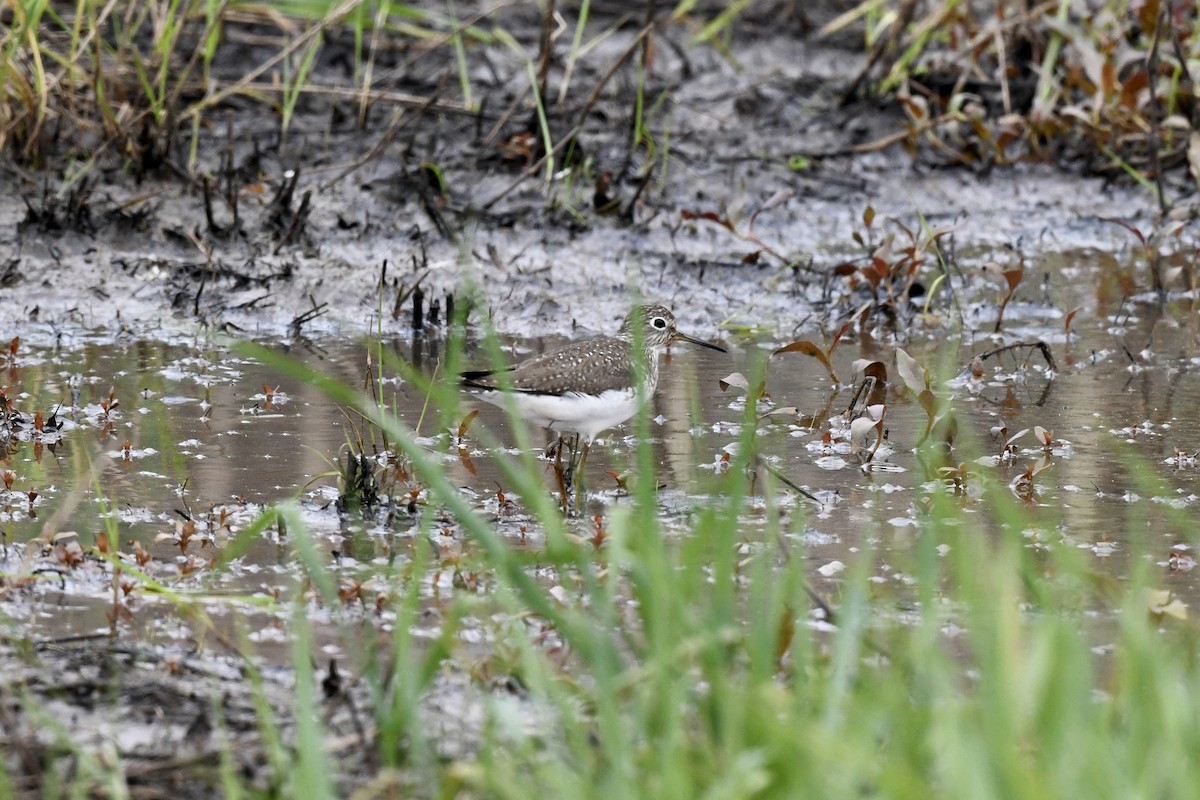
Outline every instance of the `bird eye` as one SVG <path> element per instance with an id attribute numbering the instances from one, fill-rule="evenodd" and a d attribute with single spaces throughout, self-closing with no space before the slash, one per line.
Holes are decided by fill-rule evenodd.
<path id="1" fill-rule="evenodd" d="M 661 330 L 667 328 L 667 323 L 665 319 L 659 317 L 654 319 L 652 324 L 656 328 Z"/>

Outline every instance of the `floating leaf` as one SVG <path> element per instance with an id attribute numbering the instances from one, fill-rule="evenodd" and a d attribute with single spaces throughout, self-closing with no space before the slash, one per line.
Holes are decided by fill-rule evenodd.
<path id="1" fill-rule="evenodd" d="M 726 391 L 731 387 L 742 389 L 748 392 L 749 388 L 748 380 L 741 372 L 734 372 L 719 380 L 719 386 L 722 391 Z"/>
<path id="2" fill-rule="evenodd" d="M 865 444 L 868 436 L 869 436 L 880 427 L 880 422 L 868 416 L 863 416 L 852 421 L 850 427 L 850 443 L 852 450 L 860 450 Z"/>
<path id="3" fill-rule="evenodd" d="M 798 408 L 790 406 L 788 407 L 780 407 L 771 409 L 761 414 L 758 418 L 760 420 L 775 416 L 799 416 L 799 412 Z"/>
<path id="4" fill-rule="evenodd" d="M 796 352 L 816 358 L 824 363 L 828 363 L 824 350 L 820 346 L 809 340 L 799 340 L 783 346 L 773 351 L 772 355 L 776 355 L 791 352 Z"/>
<path id="5" fill-rule="evenodd" d="M 840 382 L 833 370 L 832 366 L 826 353 L 823 349 L 811 341 L 807 340 L 799 340 L 780 347 L 771 354 L 774 355 L 791 352 L 796 352 L 816 358 L 825 368 L 834 382 Z"/>
<path id="6" fill-rule="evenodd" d="M 929 383 L 928 374 L 924 368 L 902 348 L 897 348 L 896 352 L 897 370 L 902 380 L 912 393 L 919 397 L 922 392 L 929 389 Z"/>
<path id="7" fill-rule="evenodd" d="M 1030 429 L 1026 428 L 1021 430 L 1014 434 L 1006 440 L 1004 447 L 1005 450 L 1009 449 L 1017 440 L 1028 434 Z"/>
<path id="8" fill-rule="evenodd" d="M 1053 433 L 1039 425 L 1034 427 L 1034 435 L 1044 447 L 1050 447 L 1053 441 Z"/>

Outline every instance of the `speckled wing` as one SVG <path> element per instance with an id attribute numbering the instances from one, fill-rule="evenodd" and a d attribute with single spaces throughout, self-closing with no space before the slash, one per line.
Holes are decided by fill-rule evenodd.
<path id="1" fill-rule="evenodd" d="M 568 393 L 581 393 L 597 395 L 607 390 L 619 390 L 631 388 L 634 379 L 630 357 L 630 343 L 617 338 L 603 338 L 569 344 L 561 348 L 526 360 L 505 370 L 466 372 L 462 374 L 463 385 L 468 388 L 498 390 L 508 383 L 515 391 L 534 394 L 561 395 Z"/>

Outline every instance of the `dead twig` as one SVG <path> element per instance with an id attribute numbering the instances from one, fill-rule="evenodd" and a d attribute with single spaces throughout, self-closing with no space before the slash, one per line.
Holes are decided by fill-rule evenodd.
<path id="1" fill-rule="evenodd" d="M 1001 346 L 985 352 L 977 356 L 981 361 L 1005 352 L 1022 348 L 1029 348 L 1031 351 L 1035 349 L 1040 351 L 1050 369 L 1057 371 L 1057 367 L 1049 346 L 1042 340 L 1028 342 L 1016 342 Z"/>
<path id="2" fill-rule="evenodd" d="M 821 500 L 807 490 L 801 487 L 792 481 L 785 475 L 765 460 L 759 459 L 756 466 L 761 467 L 789 488 L 815 503 L 821 505 Z"/>

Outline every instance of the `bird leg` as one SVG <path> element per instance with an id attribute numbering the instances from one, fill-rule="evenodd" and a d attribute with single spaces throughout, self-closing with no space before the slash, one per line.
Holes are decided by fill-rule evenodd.
<path id="1" fill-rule="evenodd" d="M 590 443 L 584 442 L 582 445 L 582 451 L 576 468 L 578 472 L 576 483 L 576 507 L 577 511 L 583 508 L 586 496 L 584 487 L 585 473 L 585 464 L 590 447 Z M 580 443 L 576 442 L 577 448 Z"/>
<path id="2" fill-rule="evenodd" d="M 580 449 L 581 437 L 577 432 L 571 440 L 571 452 L 564 483 L 569 487 L 574 486 L 576 490 L 576 511 L 579 506 L 579 501 L 582 496 L 582 486 L 583 478 L 580 466 Z"/>
<path id="3" fill-rule="evenodd" d="M 567 488 L 570 482 L 570 478 L 564 474 L 564 470 L 561 456 L 564 443 L 564 438 L 560 435 L 557 440 L 557 444 L 553 446 L 555 454 L 554 472 L 560 495 L 561 506 L 565 516 L 567 512 L 568 492 Z"/>
<path id="4" fill-rule="evenodd" d="M 573 485 L 577 461 L 579 439 L 579 435 L 575 434 L 571 439 L 570 450 L 570 456 L 566 470 L 565 477 L 565 482 L 568 487 Z"/>

